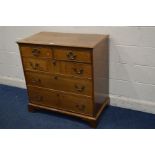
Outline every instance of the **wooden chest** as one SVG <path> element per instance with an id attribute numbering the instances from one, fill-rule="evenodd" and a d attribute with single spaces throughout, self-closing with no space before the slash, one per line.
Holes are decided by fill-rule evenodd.
<path id="1" fill-rule="evenodd" d="M 109 71 L 108 73 L 109 63 L 108 35 L 84 34 L 79 34 L 48 32 L 41 32 L 39 33 L 17 42 L 19 46 L 22 61 L 25 78 L 28 92 L 29 100 L 28 107 L 30 112 L 35 109 L 45 109 L 79 117 L 87 121 L 92 125 L 96 125 L 98 119 L 105 106 L 109 103 L 109 96 L 108 98 L 109 90 Z M 98 80 L 103 78 L 97 77 L 103 72 L 105 80 Z"/>

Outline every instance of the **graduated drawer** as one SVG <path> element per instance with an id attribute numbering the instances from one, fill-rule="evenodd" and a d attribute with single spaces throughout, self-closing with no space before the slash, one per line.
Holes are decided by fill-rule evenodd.
<path id="1" fill-rule="evenodd" d="M 64 76 L 54 75 L 42 74 L 30 72 L 26 72 L 26 76 L 27 84 L 29 85 L 43 87 L 58 90 L 70 92 L 85 95 L 92 96 L 92 80 L 76 78 L 69 78 Z"/>
<path id="2" fill-rule="evenodd" d="M 65 110 L 68 111 L 85 114 L 86 115 L 93 115 L 93 106 L 92 99 L 88 97 L 83 96 L 64 93 L 57 91 L 47 90 L 45 89 L 28 86 L 28 91 L 30 102 L 31 103 L 38 105 L 44 106 L 47 107 L 52 107 Z"/>
<path id="3" fill-rule="evenodd" d="M 91 64 L 87 64 L 74 62 L 60 61 L 55 61 L 48 59 L 43 59 L 25 58 L 24 56 L 23 61 L 24 69 L 26 70 L 33 71 L 44 72 L 48 72 L 52 74 L 57 74 L 71 76 L 83 77 L 90 78 L 92 77 L 92 68 Z"/>
<path id="4" fill-rule="evenodd" d="M 91 64 L 80 63 L 76 62 L 58 61 L 55 61 L 54 66 L 54 71 L 56 74 L 60 74 L 72 76 L 82 77 L 91 78 L 92 76 L 92 68 Z"/>
<path id="5" fill-rule="evenodd" d="M 43 59 L 28 58 L 23 58 L 23 63 L 25 71 L 26 70 L 32 71 L 45 72 L 49 72 L 54 73 L 54 70 L 52 62 L 50 59 L 45 59 L 47 60 Z"/>
<path id="6" fill-rule="evenodd" d="M 67 47 L 69 48 L 65 47 L 53 47 L 53 49 L 54 59 L 59 60 L 75 61 L 82 62 L 91 63 L 91 50 L 89 49 L 75 48 Z"/>
<path id="7" fill-rule="evenodd" d="M 39 46 L 25 45 L 21 45 L 20 48 L 21 54 L 23 57 L 27 57 L 40 58 L 52 58 L 52 51 L 50 47 L 44 46 Z"/>

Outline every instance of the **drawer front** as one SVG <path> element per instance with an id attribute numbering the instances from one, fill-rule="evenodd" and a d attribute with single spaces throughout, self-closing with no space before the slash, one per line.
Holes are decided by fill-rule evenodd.
<path id="1" fill-rule="evenodd" d="M 47 88 L 54 89 L 58 90 L 71 92 L 84 95 L 92 96 L 92 81 L 87 79 L 85 80 L 77 78 L 68 78 L 63 76 L 53 75 L 48 75 L 36 73 L 28 72 L 26 72 L 26 76 L 27 84 L 29 85 L 43 87 Z"/>
<path id="2" fill-rule="evenodd" d="M 54 57 L 56 60 L 60 60 L 75 61 L 82 62 L 91 63 L 91 54 L 89 49 L 84 49 L 74 48 L 70 48 L 56 47 L 58 48 L 53 48 L 54 56 Z"/>
<path id="3" fill-rule="evenodd" d="M 49 61 L 47 60 L 37 59 L 27 58 L 23 58 L 23 63 L 25 70 L 38 71 L 48 72 L 49 70 Z"/>
<path id="4" fill-rule="evenodd" d="M 89 115 L 93 115 L 93 106 L 91 98 L 88 98 L 77 95 L 76 96 L 72 95 L 65 94 L 61 94 L 61 103 L 62 109 L 78 113 Z"/>
<path id="5" fill-rule="evenodd" d="M 34 104 L 50 107 L 57 107 L 55 108 L 59 107 L 60 101 L 60 97 L 59 93 L 52 91 L 46 91 L 46 90 L 33 87 L 28 86 L 28 90 L 30 103 L 34 103 Z"/>
<path id="6" fill-rule="evenodd" d="M 56 74 L 71 75 L 69 76 L 85 77 L 90 78 L 92 77 L 92 73 L 91 64 L 86 64 L 73 62 L 57 61 L 56 60 L 54 67 L 54 71 Z"/>
<path id="7" fill-rule="evenodd" d="M 43 58 L 52 58 L 52 51 L 50 47 L 38 46 L 22 46 L 21 44 L 20 48 L 21 54 L 23 57 L 27 57 L 40 58 L 38 57 Z"/>
<path id="8" fill-rule="evenodd" d="M 40 88 L 36 88 L 34 87 L 28 86 L 28 90 L 30 103 L 36 104 L 37 105 L 41 105 L 47 107 L 52 107 L 68 111 L 79 113 L 87 115 L 93 115 L 93 106 L 91 98 L 87 97 L 84 97 L 79 95 L 75 95 L 62 93 L 58 91 L 46 90 Z"/>
<path id="9" fill-rule="evenodd" d="M 52 74 L 57 74 L 71 76 L 83 77 L 87 78 L 91 78 L 92 76 L 92 69 L 91 64 L 87 64 L 72 62 L 59 61 L 55 61 L 40 59 L 27 58 L 23 58 L 23 62 L 24 68 L 25 70 L 34 71 L 50 72 Z"/>

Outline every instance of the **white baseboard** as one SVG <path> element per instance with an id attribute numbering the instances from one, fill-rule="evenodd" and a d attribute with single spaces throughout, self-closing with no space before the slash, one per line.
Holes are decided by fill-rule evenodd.
<path id="1" fill-rule="evenodd" d="M 155 114 L 155 103 L 153 102 L 146 101 L 133 99 L 129 98 L 122 97 L 113 95 L 110 95 L 110 103 L 111 105 L 124 108 L 129 109 L 140 111 L 150 113 Z"/>
<path id="2" fill-rule="evenodd" d="M 132 98 L 128 98 L 120 96 L 114 95 L 110 95 L 110 105 L 114 106 L 128 109 L 135 110 L 139 111 L 144 112 L 155 114 L 155 103 L 153 102 L 146 101 L 133 99 Z M 97 93 L 96 96 L 97 94 L 98 98 L 102 98 L 107 95 Z"/>
<path id="3" fill-rule="evenodd" d="M 18 79 L 16 78 L 4 77 L 0 76 L 0 84 L 9 85 L 9 86 L 13 86 L 21 88 L 26 88 L 25 80 Z"/>
<path id="4" fill-rule="evenodd" d="M 127 98 L 120 96 L 114 95 L 110 95 L 110 104 L 113 106 L 115 106 L 123 108 L 135 110 L 149 113 L 155 114 L 155 103 L 147 101 L 131 99 L 132 98 Z M 26 88 L 26 85 L 24 80 L 14 78 L 4 77 L 0 77 L 0 84 L 3 84 L 17 87 L 22 88 Z M 99 93 L 96 95 L 100 98 L 103 98 L 104 95 Z"/>

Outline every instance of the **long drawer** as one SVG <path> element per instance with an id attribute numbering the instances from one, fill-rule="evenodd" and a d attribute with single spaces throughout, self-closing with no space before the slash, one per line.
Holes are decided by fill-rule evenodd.
<path id="1" fill-rule="evenodd" d="M 43 87 L 53 89 L 64 91 L 66 91 L 80 94 L 85 95 L 92 96 L 92 81 L 87 79 L 75 78 L 70 78 L 63 76 L 55 75 L 41 74 L 27 71 L 26 74 L 26 78 L 28 86 L 29 85 Z"/>
<path id="2" fill-rule="evenodd" d="M 71 76 L 83 77 L 90 78 L 92 77 L 92 72 L 91 65 L 89 64 L 79 63 L 75 62 L 57 61 L 49 59 L 41 59 L 27 58 L 23 58 L 23 63 L 25 70 L 41 72 L 47 72 L 53 74 L 59 74 Z"/>
<path id="3" fill-rule="evenodd" d="M 68 111 L 77 112 L 75 113 L 80 113 L 88 115 L 93 115 L 93 105 L 92 100 L 90 97 L 86 97 L 78 95 L 72 95 L 68 93 L 64 93 L 57 91 L 48 90 L 40 88 L 32 87 L 33 86 L 28 86 L 28 90 L 30 102 L 31 103 L 38 105 L 41 105 L 47 107 L 51 107 L 61 109 Z"/>
<path id="4" fill-rule="evenodd" d="M 24 57 L 41 58 L 52 58 L 59 60 L 75 61 L 82 62 L 91 63 L 91 53 L 90 49 L 79 48 L 63 47 L 53 47 L 37 45 L 38 46 L 32 45 L 21 45 L 20 47 L 21 55 Z"/>

